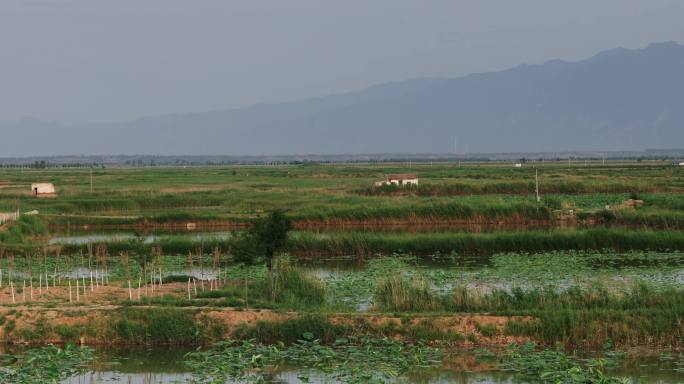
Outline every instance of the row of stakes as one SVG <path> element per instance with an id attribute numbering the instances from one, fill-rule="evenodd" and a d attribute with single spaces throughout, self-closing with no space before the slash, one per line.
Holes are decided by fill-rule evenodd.
<path id="1" fill-rule="evenodd" d="M 76 302 L 80 302 L 81 295 L 87 296 L 88 290 L 94 293 L 98 287 L 108 285 L 109 281 L 108 276 L 104 273 L 90 271 L 89 286 L 88 288 L 88 281 L 85 275 L 72 279 L 68 279 L 69 297 L 69 303 L 74 303 L 74 291 Z M 151 271 L 149 284 L 142 285 L 142 275 L 138 278 L 137 299 L 141 299 L 143 290 L 146 297 L 151 293 L 160 292 L 163 287 L 163 281 L 162 274 L 153 270 Z M 29 301 L 34 301 L 34 291 L 33 278 L 30 278 L 28 287 L 24 278 L 22 285 L 22 301 L 26 303 L 27 299 L 26 293 L 28 288 L 29 296 Z M 42 295 L 44 286 L 46 292 L 50 291 L 49 276 L 46 272 L 39 275 L 38 294 Z M 189 277 L 187 283 L 187 294 L 189 300 L 198 293 L 197 280 L 193 277 Z M 210 291 L 217 290 L 219 285 L 219 278 L 208 279 Z M 16 304 L 16 292 L 13 279 L 10 279 L 9 283 L 13 305 Z M 127 279 L 128 286 L 129 300 L 133 301 L 133 288 L 131 283 L 131 279 Z M 0 268 L 0 289 L 3 288 L 3 270 Z M 205 279 L 200 279 L 200 290 L 205 291 Z M 55 276 L 53 274 L 53 288 L 57 285 Z M 72 280 L 75 280 L 75 291 L 72 284 Z"/>

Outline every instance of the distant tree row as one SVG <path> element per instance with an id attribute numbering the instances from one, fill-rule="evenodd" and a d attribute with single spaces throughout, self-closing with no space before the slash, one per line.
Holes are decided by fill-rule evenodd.
<path id="1" fill-rule="evenodd" d="M 67 163 L 53 164 L 42 160 L 40 161 L 35 161 L 32 163 L 0 163 L 0 168 L 9 169 L 51 169 L 74 168 L 100 168 L 104 169 L 106 165 L 100 164 L 74 163 Z"/>

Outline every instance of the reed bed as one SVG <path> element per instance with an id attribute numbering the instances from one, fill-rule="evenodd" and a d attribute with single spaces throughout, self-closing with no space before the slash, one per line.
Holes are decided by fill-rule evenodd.
<path id="1" fill-rule="evenodd" d="M 304 233 L 290 240 L 288 251 L 294 255 L 359 255 L 390 254 L 398 252 L 419 255 L 428 255 L 438 253 L 446 254 L 450 253 L 484 255 L 508 252 L 528 252 L 533 253 L 556 250 L 596 250 L 609 249 L 617 251 L 640 250 L 684 250 L 684 233 L 675 231 L 627 230 L 623 229 L 590 229 L 573 231 L 538 231 L 482 233 L 413 233 L 409 234 L 360 232 L 336 233 L 326 236 Z"/>
<path id="2" fill-rule="evenodd" d="M 378 310 L 387 312 L 420 313 L 430 310 L 434 312 L 485 313 L 509 316 L 523 316 L 526 320 L 509 320 L 505 328 L 506 335 L 527 336 L 549 345 L 561 343 L 569 347 L 597 348 L 610 341 L 620 346 L 653 345 L 679 346 L 684 335 L 684 289 L 674 286 L 656 287 L 643 283 L 637 283 L 630 289 L 623 292 L 612 292 L 602 287 L 575 287 L 565 290 L 558 290 L 554 287 L 529 289 L 497 290 L 485 294 L 462 287 L 456 287 L 450 294 L 440 295 L 429 290 L 421 289 L 422 282 L 404 277 L 393 277 L 390 282 L 383 280 L 379 282 L 375 297 L 375 302 Z"/>
<path id="3" fill-rule="evenodd" d="M 558 250 L 612 250 L 620 252 L 634 250 L 669 251 L 684 251 L 684 233 L 680 231 L 670 231 L 594 228 L 583 230 L 566 230 L 477 233 L 453 232 L 426 233 L 330 232 L 325 233 L 297 232 L 287 241 L 286 252 L 294 256 L 305 257 L 328 256 L 361 256 L 390 255 L 394 253 L 404 253 L 418 255 L 447 254 L 482 255 L 510 252 L 520 252 L 535 253 Z M 206 249 L 218 247 L 230 251 L 235 240 L 218 238 L 192 239 L 179 236 L 173 236 L 150 243 L 144 243 L 137 241 L 113 241 L 104 243 L 111 253 L 117 254 L 121 252 L 148 253 L 155 247 L 162 247 L 167 254 L 186 254 L 194 251 L 200 246 Z M 62 244 L 63 252 L 74 254 L 85 251 L 86 246 L 79 244 Z"/>
<path id="4" fill-rule="evenodd" d="M 394 185 L 373 186 L 358 190 L 357 193 L 370 196 L 393 196 L 404 195 L 427 196 L 451 196 L 474 195 L 501 194 L 531 195 L 535 194 L 535 183 L 532 177 L 532 181 L 505 181 L 472 183 L 458 182 L 452 182 L 440 184 L 430 183 L 401 187 Z M 681 192 L 682 188 L 665 184 L 657 185 L 641 182 L 637 183 L 565 181 L 546 181 L 540 184 L 539 191 L 543 194 L 563 194 L 567 195 L 584 194 L 627 193 L 660 192 Z"/>

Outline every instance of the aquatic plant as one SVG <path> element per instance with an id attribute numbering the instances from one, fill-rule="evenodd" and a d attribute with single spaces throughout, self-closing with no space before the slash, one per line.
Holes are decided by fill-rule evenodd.
<path id="1" fill-rule="evenodd" d="M 86 364 L 93 360 L 95 351 L 86 347 L 76 347 L 71 345 L 61 348 L 51 345 L 39 348 L 30 349 L 22 353 L 3 356 L 4 363 L 0 371 L 0 382 L 4 384 L 35 384 L 58 383 L 85 370 Z"/>
<path id="2" fill-rule="evenodd" d="M 538 351 L 534 342 L 520 346 L 515 344 L 511 346 L 502 354 L 498 355 L 498 365 L 503 371 L 515 372 L 518 378 L 528 383 L 571 384 L 626 384 L 632 382 L 628 379 L 609 376 L 605 371 L 606 359 L 590 359 L 582 363 L 576 357 L 570 356 L 559 350 L 546 349 Z"/>
<path id="3" fill-rule="evenodd" d="M 194 383 L 226 382 L 233 380 L 244 382 L 262 382 L 268 377 L 277 372 L 279 365 L 285 364 L 297 367 L 299 378 L 306 382 L 311 375 L 321 375 L 327 378 L 344 383 L 384 383 L 411 370 L 438 366 L 442 361 L 442 352 L 438 349 L 418 344 L 408 344 L 385 338 L 381 339 L 349 337 L 337 339 L 330 345 L 323 344 L 310 333 L 305 331 L 297 342 L 288 346 L 283 344 L 269 345 L 261 344 L 253 340 L 242 341 L 228 340 L 218 343 L 209 350 L 196 352 L 188 354 L 186 364 L 192 368 Z"/>

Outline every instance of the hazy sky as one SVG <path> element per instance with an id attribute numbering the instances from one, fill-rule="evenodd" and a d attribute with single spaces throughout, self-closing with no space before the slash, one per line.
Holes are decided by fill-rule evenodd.
<path id="1" fill-rule="evenodd" d="M 684 41 L 684 0 L 434 0 L 272 0 L 0 0 L 0 120 L 13 120 L 27 116 L 71 122 L 124 120 L 149 115 L 221 109 L 265 102 L 287 101 L 365 87 L 372 84 L 423 76 L 457 76 L 474 72 L 502 69 L 524 63 L 538 63 L 555 58 L 576 60 L 613 47 L 638 48 L 657 41 Z"/>

